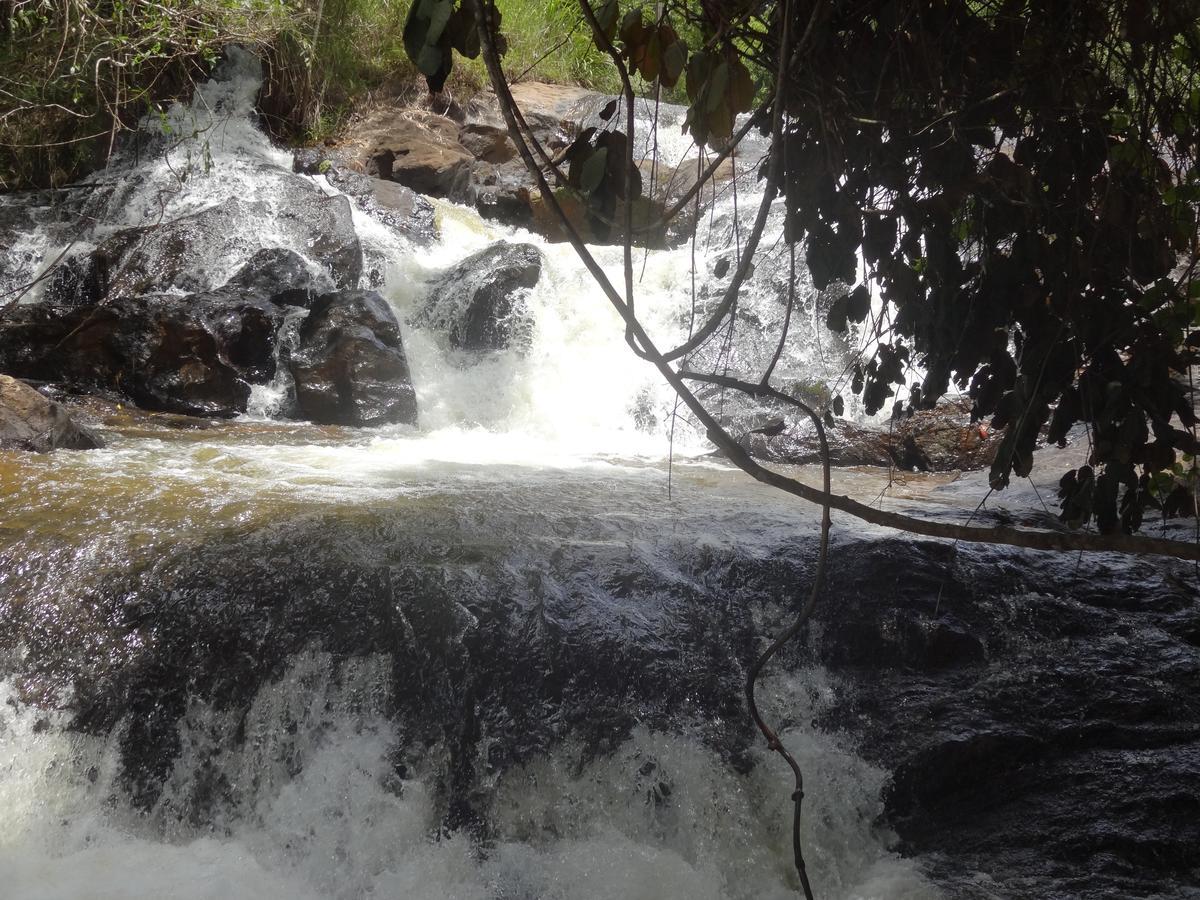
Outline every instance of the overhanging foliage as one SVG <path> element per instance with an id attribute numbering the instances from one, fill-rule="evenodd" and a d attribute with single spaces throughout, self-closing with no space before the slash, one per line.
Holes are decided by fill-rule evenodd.
<path id="1" fill-rule="evenodd" d="M 736 116 L 760 102 L 759 119 L 775 139 L 760 172 L 768 197 L 784 196 L 787 241 L 802 249 L 816 287 L 849 286 L 827 321 L 837 331 L 858 323 L 876 337 L 877 352 L 854 367 L 849 387 L 872 413 L 891 405 L 896 416 L 932 406 L 952 388 L 970 393 L 975 415 L 1006 431 L 990 477 L 996 490 L 1030 473 L 1038 440 L 1063 441 L 1073 425 L 1085 425 L 1091 450 L 1088 464 L 1062 477 L 1062 519 L 1077 528 L 1094 521 L 1100 533 L 1136 532 L 1150 508 L 1166 516 L 1197 515 L 1197 424 L 1194 370 L 1200 357 L 1197 213 L 1200 208 L 1200 1 L 1189 0 L 872 0 L 849 5 L 828 0 L 778 0 L 766 3 L 678 0 L 650 5 L 580 2 L 599 51 L 608 54 L 631 95 L 637 74 L 645 87 L 670 87 L 683 76 L 690 105 L 685 127 L 700 144 L 722 149 L 734 136 Z M 638 192 L 631 165 L 612 165 L 613 146 L 630 147 L 615 116 L 607 132 L 591 132 L 575 149 L 569 174 L 544 167 L 578 192 L 599 219 L 610 219 L 620 197 Z M 678 359 L 707 339 L 736 307 L 737 276 L 713 319 L 664 359 Z M 755 229 L 745 251 L 744 269 L 758 244 Z"/>

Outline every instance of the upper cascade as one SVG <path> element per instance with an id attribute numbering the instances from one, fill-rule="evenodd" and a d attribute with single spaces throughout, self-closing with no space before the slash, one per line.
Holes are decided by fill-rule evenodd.
<path id="1" fill-rule="evenodd" d="M 539 444 L 567 453 L 646 456 L 706 452 L 709 446 L 652 368 L 635 359 L 625 342 L 623 324 L 573 250 L 526 213 L 510 214 L 492 202 L 502 185 L 482 171 L 506 167 L 515 183 L 525 178 L 493 111 L 477 101 L 462 122 L 426 111 L 377 112 L 358 137 L 423 142 L 429 152 L 450 140 L 468 156 L 481 189 L 463 193 L 413 180 L 411 166 L 380 167 L 380 148 L 349 137 L 345 150 L 291 152 L 274 145 L 255 122 L 255 99 L 262 83 L 262 64 L 249 52 L 232 47 L 209 81 L 199 86 L 191 102 L 145 118 L 104 171 L 59 193 L 0 196 L 0 230 L 18 237 L 2 243 L 3 294 L 20 296 L 24 319 L 48 317 L 34 306 L 68 309 L 46 333 L 70 330 L 91 307 L 153 295 L 196 307 L 191 297 L 231 291 L 279 307 L 253 366 L 241 365 L 225 330 L 202 326 L 194 340 L 217 341 L 211 353 L 193 352 L 223 385 L 220 396 L 196 402 L 176 378 L 130 398 L 155 408 L 198 414 L 311 417 L 316 406 L 299 401 L 292 362 L 306 302 L 279 301 L 307 289 L 377 290 L 399 322 L 406 368 L 419 413 L 392 419 L 345 415 L 330 421 L 415 423 L 414 437 L 465 433 L 515 446 Z M 760 200 L 755 176 L 762 147 L 752 143 L 744 154 L 727 160 L 686 221 L 688 238 L 636 253 L 634 288 L 639 315 L 661 347 L 677 346 L 703 321 L 724 295 L 749 220 Z M 847 346 L 823 327 L 826 298 L 811 289 L 800 266 L 795 281 L 780 245 L 781 217 L 772 213 L 761 258 L 739 293 L 732 324 L 688 357 L 690 368 L 731 373 L 762 371 L 774 352 L 792 281 L 795 312 L 775 378 L 790 389 L 821 397 L 844 372 Z M 635 150 L 648 196 L 681 197 L 703 164 L 679 131 L 681 109 L 639 100 Z M 519 97 L 550 146 L 560 145 L 582 127 L 601 123 L 602 95 L 522 85 Z M 537 272 L 512 278 L 476 273 L 488 282 L 464 308 L 466 319 L 453 321 L 443 292 L 463 265 L 488 267 L 503 244 L 524 245 L 538 260 Z M 0 358 L 14 374 L 73 382 L 69 369 L 0 344 Z M 266 286 L 243 271 L 265 252 L 292 254 L 283 270 L 295 283 Z M 768 412 L 742 399 L 715 404 L 734 431 L 761 426 Z M 624 284 L 621 247 L 593 244 L 591 251 L 614 284 Z M 90 372 L 76 387 L 123 390 L 117 379 Z M 132 360 L 118 353 L 113 372 L 127 371 Z M 473 341 L 489 351 L 483 356 L 462 353 Z M 444 196 L 430 200 L 411 190 L 416 185 Z"/>

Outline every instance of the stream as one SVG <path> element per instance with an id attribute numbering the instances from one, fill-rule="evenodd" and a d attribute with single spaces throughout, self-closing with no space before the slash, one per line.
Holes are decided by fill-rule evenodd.
<path id="1" fill-rule="evenodd" d="M 367 283 L 379 290 L 399 318 L 419 409 L 418 425 L 320 426 L 280 417 L 291 387 L 285 374 L 254 388 L 245 415 L 182 424 L 99 400 L 103 450 L 0 455 L 0 895 L 9 898 L 419 898 L 588 900 L 797 897 L 790 842 L 790 775 L 750 727 L 742 694 L 746 669 L 803 601 L 815 562 L 819 511 L 747 477 L 717 457 L 652 368 L 630 354 L 620 322 L 569 247 L 482 218 L 469 208 L 434 200 L 437 240 L 422 245 L 354 209 Z M 1194 566 L 1100 554 L 1063 556 L 917 539 L 835 515 L 829 581 L 816 618 L 761 681 L 759 701 L 806 773 L 802 837 L 814 889 L 827 898 L 1200 897 L 1200 610 Z M 0 197 L 0 206 L 24 203 L 37 226 L 2 251 L 5 289 L 34 278 L 63 253 L 86 252 L 119 228 L 179 218 L 236 198 L 253 212 L 193 273 L 205 285 L 222 285 L 253 250 L 286 245 L 271 212 L 293 164 L 252 122 L 258 66 L 235 52 L 221 75 L 158 123 L 160 151 L 126 155 L 58 205 L 41 198 Z M 526 298 L 534 328 L 529 344 L 469 360 L 417 317 L 432 278 L 499 239 L 536 245 L 543 274 Z M 1043 449 L 1033 480 L 985 503 L 987 473 L 930 475 L 851 468 L 834 472 L 835 489 L 889 509 L 953 520 L 1056 527 L 1055 480 L 1085 448 Z M 702 282 L 757 205 L 753 194 L 716 202 L 696 246 L 639 252 L 639 311 L 664 343 L 687 333 L 693 253 Z M 772 352 L 786 259 L 775 251 L 749 282 L 737 332 L 701 364 L 754 372 Z M 804 283 L 778 380 L 837 387 L 848 348 L 823 328 L 822 300 Z M 675 164 L 688 152 L 664 121 L 661 151 Z M 765 412 L 729 401 L 729 420 L 755 426 Z M 620 248 L 595 249 L 607 271 L 620 273 Z M 787 470 L 817 484 L 816 469 Z"/>

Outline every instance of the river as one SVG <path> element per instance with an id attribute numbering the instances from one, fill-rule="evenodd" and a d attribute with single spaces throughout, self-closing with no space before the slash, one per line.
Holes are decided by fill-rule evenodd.
<path id="1" fill-rule="evenodd" d="M 651 368 L 631 356 L 620 323 L 569 248 L 482 219 L 471 209 L 437 202 L 438 241 L 422 247 L 355 213 L 373 279 L 402 321 L 421 422 L 366 430 L 279 420 L 286 380 L 257 388 L 247 416 L 192 429 L 109 408 L 104 449 L 42 456 L 0 453 L 0 613 L 10 626 L 0 648 L 0 893 L 15 900 L 86 898 L 765 898 L 794 896 L 788 773 L 751 732 L 740 697 L 745 668 L 808 590 L 817 524 L 815 511 L 716 460 Z M 934 648 L 934 640 L 886 643 L 914 589 L 927 606 L 958 603 L 969 621 L 971 596 L 1021 611 L 1041 589 L 1077 605 L 1091 598 L 1063 564 L 1036 554 L 965 552 L 937 542 L 905 542 L 842 518 L 835 527 L 833 597 L 887 606 L 876 645 L 824 618 L 762 683 L 763 705 L 806 772 L 804 847 L 821 898 L 1083 896 L 1076 862 L 1057 867 L 1053 849 L 1029 864 L 1001 836 L 992 852 L 897 836 L 884 813 L 893 760 L 877 730 L 922 707 L 944 673 L 980 686 L 1006 644 L 949 643 L 949 661 L 847 659 L 874 646 Z M 116 228 L 176 217 L 237 196 L 266 209 L 205 264 L 203 278 L 220 285 L 253 247 L 276 245 L 269 218 L 274 183 L 292 164 L 251 122 L 256 67 L 236 54 L 230 71 L 167 116 L 169 150 L 110 168 L 89 207 L 97 222 L 71 249 L 87 249 Z M 543 275 L 527 300 L 536 327 L 530 347 L 468 360 L 412 321 L 431 277 L 499 239 L 532 242 L 544 255 Z M 838 471 L 838 489 L 900 509 L 967 520 L 986 491 L 983 478 Z M 657 336 L 682 334 L 694 250 L 686 246 L 639 257 L 639 307 Z M 843 361 L 808 290 L 780 371 L 782 379 L 835 382 Z M 734 367 L 760 361 L 779 305 L 768 263 L 746 294 L 763 330 L 732 336 L 723 352 Z M 1097 895 L 1185 895 L 1190 854 L 1138 879 L 1115 870 L 1094 883 Z M 1056 459 L 1047 457 L 1045 482 L 977 515 L 1045 524 Z M 10 251 L 8 274 L 37 274 L 66 244 L 49 227 Z M 1165 612 L 1190 622 L 1185 567 L 1165 567 L 1149 598 L 1186 596 Z M 1175 641 L 1171 694 L 1197 672 L 1195 645 Z M 1196 749 L 1194 700 L 1164 746 Z M 874 727 L 855 721 L 878 676 L 884 712 Z M 1152 577 L 1116 559 L 1116 589 Z M 1016 612 L 1005 633 L 1038 647 Z M 700 272 L 728 250 L 700 244 Z M 619 250 L 597 248 L 602 264 L 619 273 Z M 984 754 L 980 778 L 996 776 L 995 757 Z M 1171 783 L 1187 784 L 1195 759 Z"/>

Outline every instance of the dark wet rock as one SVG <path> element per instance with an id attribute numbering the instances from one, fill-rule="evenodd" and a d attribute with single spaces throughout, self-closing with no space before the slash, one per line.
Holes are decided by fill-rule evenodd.
<path id="1" fill-rule="evenodd" d="M 536 285 L 541 275 L 542 259 L 540 252 L 533 245 L 498 242 L 465 259 L 440 276 L 431 286 L 428 300 L 418 319 L 420 325 L 443 331 L 454 348 L 473 352 L 505 349 L 510 346 L 527 347 L 532 335 L 533 321 L 525 301 L 526 292 Z"/>
<path id="2" fill-rule="evenodd" d="M 22 382 L 6 375 L 0 375 L 0 449 L 17 449 L 38 452 L 46 452 L 58 449 L 78 450 L 95 449 L 103 446 L 101 439 L 89 429 L 78 424 L 66 409 Z"/>
<path id="3" fill-rule="evenodd" d="M 840 421 L 826 431 L 831 464 L 839 466 L 895 466 L 901 469 L 936 472 L 979 469 L 990 465 L 1002 436 L 982 424 L 970 422 L 969 402 L 948 401 L 931 410 L 919 410 L 910 417 L 893 420 L 885 427 L 864 427 L 848 421 Z M 815 427 L 806 416 L 798 415 L 780 422 L 784 427 L 767 431 L 761 429 L 751 430 L 739 437 L 739 444 L 759 459 L 790 464 L 820 463 L 820 444 Z"/>
<path id="4" fill-rule="evenodd" d="M 359 174 L 339 165 L 328 171 L 326 176 L 331 184 L 348 195 L 357 207 L 378 221 L 419 244 L 427 244 L 437 239 L 438 235 L 433 206 L 427 199 L 404 185 L 378 178 Z"/>
<path id="5" fill-rule="evenodd" d="M 1200 677 L 1200 651 L 1186 639 L 1186 623 L 1196 610 L 1197 587 L 1180 566 L 1093 555 L 1090 559 L 896 539 L 835 549 L 833 559 L 852 553 L 853 565 L 836 567 L 814 629 L 813 650 L 847 688 L 823 724 L 857 735 L 864 755 L 895 773 L 886 795 L 886 818 L 907 853 L 935 854 L 932 874 L 955 896 L 983 897 L 971 888 L 976 871 L 991 875 L 1005 897 L 1157 896 L 1163 884 L 1187 879 L 1200 863 L 1199 806 L 1186 784 L 1200 777 L 1200 700 L 1189 686 Z"/>
<path id="6" fill-rule="evenodd" d="M 397 726 L 396 766 L 436 767 L 435 807 L 444 824 L 486 837 L 495 776 L 567 741 L 578 742 L 588 759 L 613 751 L 635 726 L 698 736 L 741 772 L 754 763 L 745 748 L 762 745 L 748 724 L 741 692 L 747 666 L 769 635 L 790 621 L 813 573 L 814 539 L 782 535 L 772 550 L 759 532 L 743 550 L 694 539 L 697 531 L 721 533 L 746 521 L 706 509 L 694 519 L 645 519 L 620 512 L 645 482 L 589 484 L 585 493 L 569 478 L 540 488 L 506 484 L 502 500 L 449 509 L 443 502 L 347 509 L 210 534 L 205 542 L 156 545 L 154 557 L 92 574 L 86 584 L 61 585 L 63 550 L 48 539 L 39 554 L 0 532 L 0 574 L 21 566 L 22 581 L 0 578 L 0 648 L 21 643 L 18 684 L 23 697 L 65 705 L 76 729 L 121 736 L 120 763 L 129 795 L 144 808 L 156 804 L 181 748 L 181 720 L 193 702 L 220 709 L 230 732 L 192 738 L 193 793 L 172 785 L 173 811 L 198 823 L 222 821 L 227 792 L 205 779 L 204 754 L 234 753 L 253 739 L 239 728 L 258 690 L 282 677 L 293 653 L 329 653 L 334 679 L 351 662 L 378 653 L 395 689 L 389 712 Z M 894 774 L 883 821 L 951 897 L 1045 898 L 1182 895 L 1200 861 L 1200 814 L 1194 788 L 1200 772 L 1200 650 L 1196 646 L 1196 574 L 1186 565 L 1094 555 L 1087 558 L 962 546 L 843 527 L 836 530 L 828 583 L 810 628 L 771 667 L 806 676 L 815 661 L 829 670 L 829 705 L 818 723 Z M 783 726 L 814 726 L 783 707 Z M 82 633 L 91 652 L 77 652 Z"/>
<path id="7" fill-rule="evenodd" d="M 97 304 L 107 295 L 109 273 L 105 258 L 76 254 L 65 258 L 53 268 L 50 279 L 43 295 L 43 301 L 50 304 L 66 306 L 77 305 L 85 306 Z"/>
<path id="8" fill-rule="evenodd" d="M 200 292 L 215 289 L 214 274 L 220 267 L 249 259 L 260 249 L 260 236 L 253 223 L 270 220 L 285 245 L 300 248 L 317 265 L 325 269 L 336 287 L 356 288 L 363 269 L 362 249 L 353 225 L 350 203 L 345 196 L 328 197 L 302 179 L 288 176 L 286 181 L 279 178 L 271 209 L 263 202 L 234 198 L 190 215 L 156 225 L 119 231 L 101 243 L 91 255 L 87 265 L 93 270 L 75 280 L 105 285 L 107 296 L 119 298 L 169 291 Z"/>
<path id="9" fill-rule="evenodd" d="M 275 304 L 308 308 L 317 296 L 332 289 L 332 283 L 323 273 L 319 276 L 314 274 L 302 257 L 293 251 L 281 248 L 271 248 L 258 251 L 230 280 L 227 287 L 265 298 Z"/>
<path id="10" fill-rule="evenodd" d="M 118 299 L 174 289 L 188 291 L 212 289 L 210 270 L 214 261 L 226 253 L 248 258 L 254 250 L 251 236 L 239 228 L 252 214 L 251 205 L 246 201 L 233 199 L 197 213 L 157 225 L 119 231 L 100 244 L 91 255 L 91 264 L 97 271 L 96 278 L 108 286 L 106 294 Z"/>
<path id="11" fill-rule="evenodd" d="M 224 290 L 186 296 L 152 295 L 114 299 L 100 305 L 67 307 L 43 304 L 10 307 L 0 317 L 0 369 L 19 376 L 62 383 L 81 391 L 97 389 L 115 391 L 150 409 L 196 415 L 231 416 L 245 411 L 251 384 L 267 382 L 275 372 L 275 337 L 282 320 L 282 311 L 267 300 L 246 292 Z"/>
<path id="12" fill-rule="evenodd" d="M 377 292 L 361 290 L 329 293 L 318 298 L 300 328 L 298 345 L 288 364 L 295 382 L 300 416 L 322 424 L 339 424 L 361 426 L 417 422 L 417 405 L 397 320 L 385 300 Z"/>
<path id="13" fill-rule="evenodd" d="M 344 196 L 329 196 L 306 185 L 306 189 L 286 194 L 275 210 L 274 222 L 282 230 L 286 245 L 302 248 L 313 261 L 327 269 L 335 285 L 341 289 L 353 289 L 358 286 L 363 266 L 362 248 L 354 228 L 350 201 Z"/>
<path id="14" fill-rule="evenodd" d="M 698 726 L 728 753 L 740 753 L 747 741 L 740 708 L 741 659 L 752 644 L 751 610 L 723 600 L 724 581 L 692 586 L 621 547 L 585 541 L 572 553 L 553 552 L 566 535 L 558 533 L 538 542 L 539 564 L 516 569 L 496 552 L 494 537 L 475 533 L 464 543 L 461 527 L 435 509 L 414 508 L 402 516 L 363 509 L 362 517 L 312 516 L 245 533 L 216 533 L 210 544 L 178 547 L 88 586 L 87 620 L 60 621 L 42 614 L 0 579 L 0 608 L 13 624 L 0 635 L 0 648 L 13 639 L 29 643 L 26 693 L 70 689 L 74 729 L 103 735 L 127 721 L 120 740 L 124 780 L 135 803 L 148 807 L 155 803 L 180 748 L 179 720 L 192 699 L 234 711 L 247 709 L 257 690 L 281 675 L 289 656 L 314 649 L 340 661 L 385 654 L 396 689 L 392 712 L 408 737 L 406 752 L 429 766 L 439 743 L 447 754 L 439 804 L 447 825 L 483 830 L 490 797 L 484 780 L 570 739 L 579 738 L 593 756 L 616 748 L 636 725 L 667 728 L 678 716 L 719 716 Z M 94 633 L 96 652 L 87 656 L 69 652 L 71 627 Z M 54 577 L 39 557 L 25 576 L 28 589 Z M 493 535 L 502 524 L 490 518 L 483 532 Z M 681 665 L 685 647 L 704 646 Z M 194 797 L 194 803 L 219 802 L 219 796 Z M 530 525 L 538 519 L 531 508 L 521 516 Z M 589 531 L 582 520 L 568 530 Z M 0 566 L 9 563 L 0 544 Z"/>

